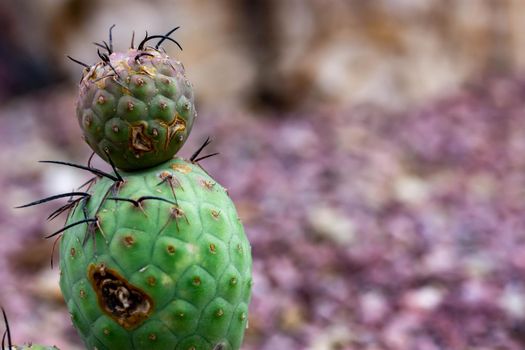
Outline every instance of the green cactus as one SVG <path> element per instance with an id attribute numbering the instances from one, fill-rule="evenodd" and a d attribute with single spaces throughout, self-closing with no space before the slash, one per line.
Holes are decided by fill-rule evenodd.
<path id="1" fill-rule="evenodd" d="M 85 140 L 96 153 L 104 159 L 108 161 L 108 153 L 118 168 L 129 171 L 146 168 L 157 165 L 169 159 L 180 149 L 190 133 L 196 113 L 192 86 L 186 78 L 182 64 L 159 49 L 159 45 L 165 40 L 175 41 L 168 36 L 173 30 L 166 35 L 146 36 L 136 49 L 132 47 L 126 52 L 113 52 L 110 30 L 110 44 L 98 45 L 106 49 L 107 53 L 98 52 L 101 62 L 91 66 L 75 61 L 85 66 L 80 85 L 76 109 L 77 118 Z M 152 39 L 160 40 L 155 47 L 145 46 Z"/>
<path id="2" fill-rule="evenodd" d="M 97 154 L 111 164 L 114 175 L 92 167 L 57 161 L 42 161 L 88 170 L 96 176 L 86 183 L 88 190 L 65 193 L 49 197 L 21 206 L 26 207 L 68 197 L 69 201 L 49 215 L 50 220 L 69 210 L 66 226 L 46 238 L 60 236 L 60 286 L 74 325 L 88 349 L 106 350 L 149 349 L 212 350 L 239 349 L 248 323 L 248 306 L 251 294 L 251 249 L 233 204 L 224 188 L 200 167 L 199 161 L 213 155 L 198 157 L 208 140 L 196 151 L 189 161 L 173 157 L 188 137 L 196 114 L 191 86 L 184 76 L 182 65 L 157 49 L 164 40 L 174 41 L 169 36 L 176 28 L 164 35 L 146 36 L 136 49 L 132 47 L 125 53 L 113 53 L 111 30 L 109 44 L 95 44 L 107 50 L 107 54 L 98 52 L 102 62 L 91 67 L 71 58 L 85 67 L 77 107 L 77 114 L 85 139 Z M 145 46 L 151 39 L 160 39 L 154 48 Z M 118 173 L 117 167 L 129 172 Z"/>
<path id="3" fill-rule="evenodd" d="M 61 289 L 73 321 L 88 349 L 179 349 L 184 350 L 239 349 L 247 323 L 248 304 L 251 292 L 251 250 L 234 206 L 225 189 L 214 180 L 196 163 L 176 158 L 153 168 L 136 172 L 119 174 L 118 179 L 105 177 L 94 180 L 87 192 L 76 200 L 64 228 L 60 246 Z"/>

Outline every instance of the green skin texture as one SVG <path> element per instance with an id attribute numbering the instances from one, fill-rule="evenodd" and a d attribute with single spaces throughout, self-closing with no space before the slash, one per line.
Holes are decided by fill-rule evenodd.
<path id="1" fill-rule="evenodd" d="M 125 180 L 116 193 L 110 191 L 115 182 L 106 178 L 99 178 L 89 191 L 92 195 L 85 206 L 88 217 L 97 217 L 99 228 L 89 232 L 87 223 L 65 230 L 60 245 L 61 288 L 73 322 L 88 349 L 137 349 L 175 350 L 239 349 L 247 326 L 248 308 L 251 292 L 251 249 L 233 203 L 224 188 L 209 176 L 200 166 L 179 158 L 175 158 L 154 168 L 132 173 L 120 173 Z M 102 309 L 89 273 L 90 267 L 102 264 L 119 274 L 129 283 L 151 297 L 153 308 L 147 318 L 128 330 Z M 160 183 L 166 174 L 170 174 L 178 205 L 157 200 L 144 200 L 139 208 L 128 202 L 105 199 L 112 196 L 137 200 L 143 196 L 158 196 L 174 202 L 174 195 L 168 181 Z M 66 225 L 84 219 L 82 204 L 78 204 L 69 215 Z M 83 247 L 86 234 L 89 238 Z"/>
<path id="2" fill-rule="evenodd" d="M 76 110 L 77 117 L 85 140 L 94 151 L 103 159 L 108 160 L 107 152 L 117 167 L 128 171 L 152 167 L 172 158 L 185 142 L 190 132 L 196 115 L 193 90 L 191 85 L 184 75 L 184 69 L 181 63 L 170 58 L 164 53 L 151 48 L 141 50 L 131 49 L 124 53 L 114 53 L 109 56 L 111 67 L 103 61 L 85 69 L 79 88 Z M 137 60 L 134 58 L 141 53 L 147 53 Z M 113 69 L 117 72 L 120 78 L 116 79 Z"/>

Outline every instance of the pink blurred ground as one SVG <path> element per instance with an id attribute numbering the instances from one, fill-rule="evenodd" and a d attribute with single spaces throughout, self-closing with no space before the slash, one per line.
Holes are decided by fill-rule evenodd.
<path id="1" fill-rule="evenodd" d="M 215 139 L 208 152 L 220 151 L 222 155 L 203 161 L 203 166 L 226 187 L 237 204 L 253 247 L 255 283 L 249 326 L 243 349 L 375 349 L 424 350 L 447 349 L 522 349 L 525 345 L 525 228 L 525 82 L 494 79 L 409 114 L 390 115 L 376 108 L 363 106 L 351 109 L 258 118 L 248 115 L 201 112 L 190 140 L 182 152 L 187 156 L 210 134 Z M 19 100 L 0 109 L 0 186 L 3 190 L 0 206 L 0 225 L 4 244 L 0 245 L 0 300 L 10 314 L 15 339 L 54 343 L 65 349 L 80 349 L 56 286 L 58 270 L 48 271 L 51 243 L 41 239 L 61 223 L 42 224 L 53 205 L 38 209 L 16 210 L 11 207 L 82 183 L 87 176 L 81 172 L 37 163 L 38 158 L 85 162 L 90 151 L 80 140 L 70 94 L 58 91 Z"/>

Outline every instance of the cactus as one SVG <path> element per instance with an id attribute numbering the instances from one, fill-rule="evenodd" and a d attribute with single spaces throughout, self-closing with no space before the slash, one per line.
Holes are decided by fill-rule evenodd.
<path id="1" fill-rule="evenodd" d="M 144 171 L 120 174 L 121 180 L 102 178 L 95 181 L 70 214 L 65 227 L 71 226 L 62 237 L 60 250 L 61 288 L 73 321 L 88 348 L 107 349 L 194 349 L 239 349 L 246 324 L 251 280 L 251 266 L 250 247 L 233 205 L 224 188 L 215 181 L 197 165 L 179 158 Z"/>
<path id="2" fill-rule="evenodd" d="M 61 237 L 60 252 L 61 288 L 73 322 L 88 349 L 218 349 L 239 349 L 247 323 L 247 315 L 251 292 L 251 249 L 233 204 L 225 189 L 208 175 L 195 161 L 209 156 L 197 158 L 197 151 L 190 161 L 175 158 L 156 167 L 128 173 L 119 173 L 114 166 L 115 175 L 90 167 L 61 162 L 45 161 L 51 163 L 69 165 L 88 170 L 97 175 L 88 182 L 89 189 L 52 196 L 21 206 L 26 207 L 70 196 L 69 202 L 53 212 L 48 218 L 53 219 L 66 210 L 70 210 L 66 226 L 45 238 Z"/>
<path id="3" fill-rule="evenodd" d="M 165 35 L 146 36 L 136 49 L 132 48 L 126 53 L 113 53 L 111 34 L 109 44 L 95 44 L 106 49 L 109 54 L 98 53 L 103 61 L 91 67 L 73 59 L 86 67 L 81 82 L 77 113 L 86 140 L 93 150 L 112 165 L 113 174 L 91 167 L 91 157 L 86 166 L 60 161 L 42 161 L 48 163 L 70 166 L 91 172 L 96 175 L 82 186 L 88 189 L 55 195 L 21 206 L 26 207 L 68 197 L 68 202 L 51 213 L 47 219 L 53 219 L 68 210 L 68 217 L 64 227 L 46 237 L 60 239 L 60 286 L 72 320 L 87 348 L 101 350 L 125 349 L 236 350 L 240 348 L 248 321 L 248 306 L 251 294 L 251 249 L 233 203 L 225 190 L 200 166 L 199 161 L 218 153 L 199 157 L 200 152 L 210 143 L 209 139 L 187 160 L 174 156 L 189 134 L 195 114 L 192 89 L 183 75 L 182 66 L 157 49 L 164 40 L 173 40 L 169 36 L 176 28 Z M 151 39 L 160 39 L 154 49 L 144 45 Z"/>
<path id="4" fill-rule="evenodd" d="M 75 61 L 85 66 L 80 84 L 76 113 L 85 140 L 98 155 L 107 161 L 109 153 L 117 167 L 126 170 L 141 169 L 157 165 L 169 159 L 180 149 L 190 133 L 196 114 L 192 86 L 185 76 L 184 69 L 180 62 L 171 58 L 158 48 L 163 41 L 170 40 L 180 45 L 168 36 L 179 27 L 164 35 L 146 36 L 135 49 L 133 44 L 126 52 L 114 52 L 110 29 L 110 43 L 96 44 L 108 52 L 102 53 L 98 50 L 101 61 L 91 66 Z M 160 40 L 154 47 L 146 45 L 151 41 L 156 39 Z"/>

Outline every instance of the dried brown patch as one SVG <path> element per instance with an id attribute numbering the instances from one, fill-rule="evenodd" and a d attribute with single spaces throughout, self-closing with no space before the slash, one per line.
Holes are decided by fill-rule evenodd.
<path id="1" fill-rule="evenodd" d="M 211 214 L 214 219 L 218 219 L 220 215 L 220 212 L 215 210 L 211 210 Z"/>
<path id="2" fill-rule="evenodd" d="M 164 146 L 166 150 L 167 149 L 172 140 L 176 135 L 179 131 L 184 131 L 186 128 L 186 122 L 176 114 L 174 119 L 171 123 L 167 124 L 164 123 L 163 125 L 166 129 L 167 133 L 166 134 L 166 141 Z"/>
<path id="3" fill-rule="evenodd" d="M 145 132 L 146 127 L 143 122 L 142 124 L 132 126 L 131 129 L 132 138 L 131 139 L 131 146 L 135 151 L 142 152 L 149 152 L 153 150 L 152 140 L 147 136 Z"/>
<path id="4" fill-rule="evenodd" d="M 216 183 L 212 181 L 208 180 L 201 180 L 201 185 L 208 190 L 212 190 L 214 187 Z"/>
<path id="5" fill-rule="evenodd" d="M 127 246 L 129 247 L 133 245 L 135 241 L 133 236 L 129 235 L 128 235 L 123 238 L 123 243 Z"/>
<path id="6" fill-rule="evenodd" d="M 172 164 L 171 167 L 172 169 L 181 173 L 186 174 L 190 173 L 192 170 L 193 169 L 189 166 L 185 164 L 184 164 L 174 163 L 176 164 Z"/>
<path id="7" fill-rule="evenodd" d="M 100 308 L 110 317 L 126 329 L 130 330 L 135 328 L 147 319 L 153 310 L 153 301 L 150 296 L 138 288 L 132 285 L 116 271 L 106 267 L 104 264 L 90 264 L 88 272 L 88 276 L 94 290 L 95 290 Z"/>

